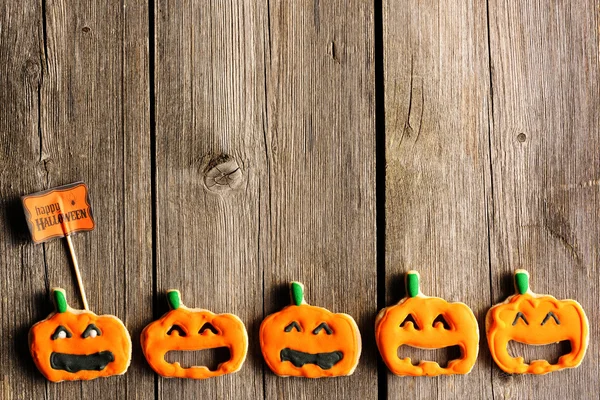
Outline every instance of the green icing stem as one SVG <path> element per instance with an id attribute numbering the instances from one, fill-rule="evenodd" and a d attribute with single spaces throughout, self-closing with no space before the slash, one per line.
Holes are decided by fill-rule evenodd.
<path id="1" fill-rule="evenodd" d="M 181 303 L 179 291 L 175 290 L 169 290 L 167 293 L 167 299 L 170 307 L 175 310 L 179 308 Z"/>
<path id="2" fill-rule="evenodd" d="M 529 277 L 526 271 L 522 270 L 518 270 L 515 274 L 514 279 L 516 288 L 518 293 L 522 295 L 528 292 L 529 290 Z"/>
<path id="3" fill-rule="evenodd" d="M 56 307 L 58 313 L 63 313 L 67 311 L 68 306 L 65 295 L 63 291 L 59 289 L 54 289 L 53 292 L 54 299 Z"/>
<path id="4" fill-rule="evenodd" d="M 406 276 L 406 288 L 408 297 L 416 297 L 419 293 L 419 278 L 418 273 L 414 272 L 409 272 Z"/>
<path id="5" fill-rule="evenodd" d="M 301 284 L 297 282 L 292 282 L 290 286 L 290 290 L 293 304 L 297 306 L 299 306 L 303 304 L 304 298 L 303 288 Z"/>

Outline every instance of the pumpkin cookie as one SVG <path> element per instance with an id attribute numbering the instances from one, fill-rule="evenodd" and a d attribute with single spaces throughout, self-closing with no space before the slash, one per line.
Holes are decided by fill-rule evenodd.
<path id="1" fill-rule="evenodd" d="M 125 373 L 129 365 L 131 357 L 131 340 L 128 332 L 122 322 L 113 315 L 103 315 L 99 316 L 91 312 L 83 310 L 75 310 L 68 306 L 64 289 L 56 288 L 52 290 L 56 311 L 43 320 L 37 323 L 29 331 L 29 347 L 36 366 L 47 379 L 54 382 L 80 380 L 89 380 L 101 377 L 106 377 Z"/>
<path id="2" fill-rule="evenodd" d="M 486 322 L 487 339 L 492 357 L 498 366 L 507 373 L 520 374 L 528 373 L 533 374 L 543 374 L 567 368 L 573 368 L 578 366 L 584 358 L 588 342 L 588 320 L 580 304 L 574 300 L 558 300 L 552 296 L 534 294 L 529 288 L 529 275 L 527 271 L 520 269 L 515 272 L 514 281 L 517 294 L 508 297 L 506 301 L 491 308 L 487 313 Z M 536 360 L 527 365 L 522 357 L 512 357 L 508 352 L 507 347 L 510 340 L 531 345 L 545 345 L 569 340 L 572 349 L 568 354 L 561 356 L 556 364 L 551 364 L 546 360 Z"/>
<path id="3" fill-rule="evenodd" d="M 236 372 L 241 369 L 246 357 L 248 345 L 248 338 L 244 324 L 238 317 L 232 314 L 216 314 L 204 309 L 189 309 L 181 303 L 179 290 L 168 290 L 167 297 L 171 310 L 159 319 L 146 326 L 141 335 L 141 344 L 144 355 L 153 370 L 161 376 L 182 378 L 203 379 Z M 170 363 L 165 360 L 166 353 L 170 351 L 196 351 L 220 348 L 228 348 L 230 355 L 230 359 L 218 365 L 217 369 L 213 371 L 205 366 L 193 366 L 189 368 L 183 368 L 179 362 Z"/>
<path id="4" fill-rule="evenodd" d="M 478 353 L 479 332 L 476 319 L 470 308 L 462 302 L 450 303 L 443 299 L 436 297 L 429 297 L 422 294 L 419 289 L 419 274 L 415 271 L 409 271 L 406 276 L 407 296 L 394 306 L 388 307 L 380 311 L 376 318 L 375 331 L 377 345 L 384 362 L 393 374 L 404 376 L 430 376 L 460 374 L 468 374 L 474 366 Z M 453 346 L 459 346 L 461 350 L 461 358 L 449 361 L 447 367 L 441 367 L 436 361 L 422 361 L 417 365 L 413 365 L 409 357 L 402 359 L 398 357 L 398 348 L 404 345 L 427 349 L 435 349 Z"/>
<path id="5" fill-rule="evenodd" d="M 262 353 L 267 364 L 274 373 L 282 377 L 291 376 L 314 378 L 343 376 L 352 374 L 358 363 L 361 351 L 361 338 L 359 330 L 353 318 L 346 314 L 333 313 L 324 308 L 308 305 L 304 300 L 304 288 L 302 284 L 297 282 L 293 282 L 289 285 L 293 304 L 276 313 L 269 315 L 260 325 L 260 344 Z"/>

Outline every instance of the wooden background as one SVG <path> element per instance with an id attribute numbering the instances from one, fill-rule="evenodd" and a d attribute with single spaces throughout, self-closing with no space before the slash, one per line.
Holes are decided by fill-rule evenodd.
<path id="1" fill-rule="evenodd" d="M 479 399 L 590 398 L 600 392 L 599 306 L 600 217 L 600 0 L 547 1 L 327 0 L 132 1 L 0 0 L 0 349 L 1 399 L 100 398 L 107 395 L 133 399 L 347 398 L 368 399 L 458 398 L 467 393 Z M 533 291 L 580 300 L 590 319 L 590 348 L 581 368 L 540 376 L 506 376 L 494 365 L 483 339 L 478 361 L 471 375 L 435 378 L 403 378 L 390 375 L 378 358 L 372 332 L 376 311 L 403 298 L 402 275 L 409 269 L 419 269 L 424 293 L 470 304 L 482 327 L 487 308 L 512 293 L 511 272 L 518 267 L 531 271 Z M 81 179 L 89 185 L 97 229 L 74 238 L 92 310 L 119 316 L 133 334 L 133 361 L 127 375 L 88 382 L 48 383 L 36 369 L 27 349 L 27 329 L 52 311 L 48 298 L 49 287 L 64 286 L 73 306 L 81 306 L 63 240 L 35 246 L 29 240 L 19 196 Z M 287 281 L 304 281 L 309 302 L 355 316 L 363 334 L 363 357 L 353 377 L 313 380 L 275 377 L 263 363 L 258 344 L 258 328 L 262 318 L 288 304 Z M 202 381 L 158 378 L 145 363 L 138 341 L 142 328 L 167 310 L 164 291 L 179 287 L 186 305 L 237 314 L 249 327 L 250 347 L 247 362 L 238 374 Z M 529 357 L 557 357 L 559 349 L 516 349 Z"/>

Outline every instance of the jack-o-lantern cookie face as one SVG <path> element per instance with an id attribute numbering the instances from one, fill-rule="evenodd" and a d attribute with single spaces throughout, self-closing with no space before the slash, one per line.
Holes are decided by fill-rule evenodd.
<path id="1" fill-rule="evenodd" d="M 128 332 L 122 322 L 116 317 L 109 315 L 97 315 L 88 311 L 71 309 L 67 304 L 64 289 L 57 288 L 52 291 L 57 311 L 46 319 L 35 324 L 29 332 L 29 348 L 37 367 L 47 379 L 54 382 L 80 380 L 89 380 L 101 377 L 106 377 L 125 373 L 129 365 L 131 357 L 131 340 Z"/>
<path id="2" fill-rule="evenodd" d="M 236 316 L 231 314 L 215 314 L 209 311 L 201 309 L 190 309 L 181 304 L 179 290 L 169 290 L 167 296 L 171 310 L 158 320 L 153 322 L 146 326 L 141 335 L 141 343 L 143 352 L 148 362 L 155 372 L 164 377 L 203 379 L 236 372 L 241 368 L 245 360 L 248 346 L 248 339 L 245 327 L 241 320 Z M 229 360 L 218 365 L 217 370 L 211 370 L 205 366 L 193 366 L 189 368 L 182 367 L 179 362 L 171 363 L 165 360 L 165 355 L 170 351 L 199 351 L 218 348 L 228 348 L 230 356 Z"/>
<path id="3" fill-rule="evenodd" d="M 470 308 L 463 303 L 450 303 L 440 298 L 424 296 L 419 289 L 419 274 L 415 271 L 409 271 L 406 276 L 407 296 L 396 305 L 382 309 L 376 319 L 375 333 L 377 345 L 384 362 L 394 374 L 404 376 L 435 376 L 440 375 L 463 374 L 469 373 L 475 363 L 478 352 L 479 333 L 476 319 Z M 459 346 L 461 350 L 461 358 L 449 361 L 447 367 L 441 367 L 436 361 L 422 361 L 417 365 L 413 365 L 410 358 L 399 358 L 398 349 L 404 345 L 420 348 L 431 349 Z"/>
<path id="4" fill-rule="evenodd" d="M 270 315 L 261 323 L 260 332 L 260 342 L 262 353 L 267 364 L 274 373 L 280 376 L 292 376 L 313 378 L 343 376 L 352 374 L 358 363 L 361 351 L 361 337 L 357 326 L 353 318 L 346 314 L 333 313 L 326 309 L 306 304 L 303 297 L 303 285 L 297 282 L 292 282 L 290 286 L 293 304 L 276 313 Z"/>
<path id="5" fill-rule="evenodd" d="M 577 367 L 584 358 L 588 342 L 588 320 L 580 304 L 573 300 L 559 300 L 549 295 L 536 295 L 529 288 L 529 273 L 524 270 L 517 270 L 514 277 L 517 294 L 509 297 L 505 302 L 494 306 L 487 312 L 486 323 L 487 337 L 492 357 L 498 366 L 507 373 L 521 374 L 525 373 L 538 374 L 543 374 L 562 369 Z M 546 345 L 563 341 L 569 341 L 572 349 L 568 354 L 561 356 L 556 364 L 552 364 L 545 360 L 537 360 L 527 364 L 522 357 L 512 357 L 508 352 L 507 346 L 510 341 L 514 341 L 531 345 Z"/>

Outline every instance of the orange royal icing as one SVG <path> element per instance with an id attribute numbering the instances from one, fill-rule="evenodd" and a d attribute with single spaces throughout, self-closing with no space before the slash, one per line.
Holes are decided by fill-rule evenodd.
<path id="1" fill-rule="evenodd" d="M 296 281 L 290 284 L 294 304 L 286 307 L 282 310 L 270 315 L 261 323 L 260 332 L 260 344 L 263 356 L 270 369 L 279 376 L 293 376 L 313 378 L 343 376 L 352 374 L 358 363 L 361 351 L 361 339 L 359 330 L 353 318 L 347 314 L 333 313 L 324 308 L 309 305 L 304 302 L 303 295 L 303 286 Z"/>
<path id="2" fill-rule="evenodd" d="M 475 316 L 469 307 L 463 303 L 450 303 L 441 298 L 424 296 L 419 290 L 418 285 L 419 274 L 415 271 L 409 271 L 406 277 L 408 295 L 396 305 L 382 309 L 376 319 L 375 333 L 377 345 L 383 360 L 392 373 L 398 375 L 407 376 L 435 376 L 440 375 L 463 374 L 470 372 L 477 358 L 479 337 L 478 326 Z M 462 354 L 460 359 L 451 360 L 446 367 L 441 367 L 436 361 L 422 361 L 417 365 L 413 365 L 410 358 L 399 358 L 398 353 L 399 347 L 404 345 L 420 348 L 433 349 L 455 346 L 459 346 Z M 440 316 L 447 322 L 447 328 L 442 321 L 436 321 Z"/>
<path id="3" fill-rule="evenodd" d="M 497 365 L 505 372 L 519 374 L 527 373 L 536 374 L 543 374 L 562 369 L 577 367 L 584 358 L 588 342 L 588 321 L 584 311 L 579 303 L 573 300 L 559 300 L 549 295 L 537 295 L 529 290 L 528 281 L 529 274 L 523 270 L 516 270 L 515 275 L 515 284 L 518 294 L 508 297 L 505 302 L 494 306 L 488 311 L 486 321 L 488 342 L 491 354 Z M 545 345 L 568 340 L 571 346 L 571 350 L 568 354 L 561 356 L 556 364 L 551 364 L 546 360 L 536 360 L 527 365 L 522 357 L 513 357 L 509 355 L 507 347 L 510 340 L 531 345 Z"/>
<path id="4" fill-rule="evenodd" d="M 106 377 L 125 373 L 129 365 L 131 357 L 131 340 L 128 332 L 122 322 L 117 318 L 111 315 L 103 315 L 99 316 L 91 312 L 82 310 L 75 310 L 67 306 L 64 289 L 53 289 L 55 300 L 58 296 L 57 311 L 45 319 L 35 324 L 31 329 L 29 335 L 29 347 L 35 363 L 40 372 L 49 380 L 54 382 L 80 380 L 89 380 L 101 377 Z"/>
<path id="5" fill-rule="evenodd" d="M 159 319 L 146 326 L 141 335 L 141 343 L 143 352 L 152 369 L 161 376 L 198 379 L 203 379 L 236 372 L 241 368 L 246 358 L 248 343 L 247 333 L 244 325 L 238 317 L 232 314 L 215 314 L 209 311 L 201 309 L 190 309 L 181 304 L 179 292 L 171 289 L 168 293 L 169 302 L 172 309 Z M 166 353 L 170 351 L 195 351 L 218 348 L 225 347 L 229 349 L 230 359 L 218 365 L 217 369 L 213 371 L 204 366 L 195 366 L 188 368 L 183 368 L 178 362 L 170 363 L 165 360 Z"/>

